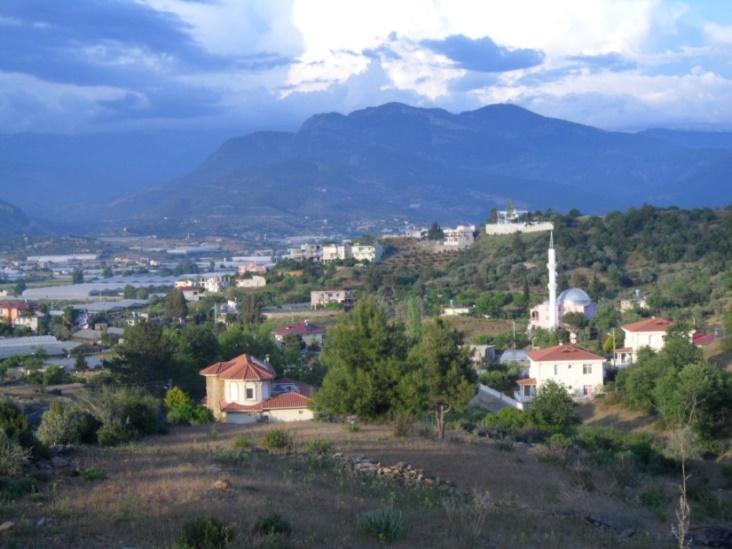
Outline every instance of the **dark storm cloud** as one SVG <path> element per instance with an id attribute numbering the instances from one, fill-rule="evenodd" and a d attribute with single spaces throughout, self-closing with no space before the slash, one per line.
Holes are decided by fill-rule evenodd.
<path id="1" fill-rule="evenodd" d="M 531 49 L 515 49 L 498 45 L 489 37 L 473 39 L 463 35 L 453 35 L 441 40 L 421 40 L 421 45 L 447 57 L 464 69 L 481 72 L 503 72 L 532 67 L 542 63 L 545 56 L 542 51 Z"/>

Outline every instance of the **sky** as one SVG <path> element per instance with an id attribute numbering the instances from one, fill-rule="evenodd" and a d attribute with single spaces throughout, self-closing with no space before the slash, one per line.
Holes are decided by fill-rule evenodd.
<path id="1" fill-rule="evenodd" d="M 310 115 L 322 112 L 347 112 L 392 101 L 459 112 L 499 102 L 514 103 L 543 114 L 610 129 L 633 130 L 654 127 L 732 130 L 732 8 L 728 0 L 245 0 L 1 0 L 0 5 L 0 132 L 82 133 L 133 130 L 230 128 L 242 132 L 258 129 L 294 129 Z"/>

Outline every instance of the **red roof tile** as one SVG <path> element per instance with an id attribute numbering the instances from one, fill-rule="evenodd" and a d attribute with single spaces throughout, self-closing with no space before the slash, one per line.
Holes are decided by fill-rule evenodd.
<path id="1" fill-rule="evenodd" d="M 326 330 L 321 327 L 305 321 L 299 323 L 283 326 L 274 330 L 274 334 L 283 337 L 290 334 L 299 336 L 323 334 Z"/>
<path id="2" fill-rule="evenodd" d="M 587 360 L 603 360 L 603 357 L 594 354 L 574 344 L 564 344 L 548 348 L 535 350 L 527 353 L 530 360 L 537 362 Z"/>
<path id="3" fill-rule="evenodd" d="M 273 385 L 276 386 L 281 385 L 293 385 L 297 388 L 297 392 L 307 396 L 309 396 L 316 390 L 312 386 L 300 381 L 287 378 L 279 378 L 274 381 Z"/>
<path id="4" fill-rule="evenodd" d="M 5 300 L 0 302 L 0 309 L 11 309 L 26 310 L 30 309 L 30 305 L 27 301 L 19 300 Z"/>
<path id="5" fill-rule="evenodd" d="M 693 334 L 692 339 L 694 345 L 699 346 L 705 346 L 710 344 L 714 342 L 716 338 L 714 334 L 707 334 L 699 332 Z"/>
<path id="6" fill-rule="evenodd" d="M 628 347 L 621 347 L 623 348 L 619 348 L 615 349 L 615 353 L 630 353 L 634 350 L 632 348 Z"/>
<path id="7" fill-rule="evenodd" d="M 225 362 L 218 362 L 200 371 L 200 374 L 206 376 L 216 376 L 223 379 L 258 380 L 272 380 L 274 377 L 274 372 L 270 366 L 264 362 L 249 355 L 243 354 Z"/>
<path id="8" fill-rule="evenodd" d="M 624 329 L 631 332 L 665 332 L 673 323 L 672 321 L 662 318 L 651 318 L 628 324 L 623 326 Z"/>
<path id="9" fill-rule="evenodd" d="M 307 408 L 310 401 L 309 397 L 296 392 L 287 392 L 253 405 L 244 405 L 237 403 L 227 403 L 222 406 L 222 411 L 233 412 L 253 412 L 280 409 L 288 409 Z"/>
<path id="10" fill-rule="evenodd" d="M 537 380 L 534 378 L 522 378 L 524 379 L 520 379 L 515 382 L 519 385 L 537 385 Z"/>

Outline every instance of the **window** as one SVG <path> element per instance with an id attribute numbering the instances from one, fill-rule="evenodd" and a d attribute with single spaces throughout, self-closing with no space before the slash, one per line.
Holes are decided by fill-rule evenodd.
<path id="1" fill-rule="evenodd" d="M 583 374 L 587 375 L 588 374 L 592 374 L 592 365 L 588 364 L 584 364 L 583 367 Z"/>
<path id="2" fill-rule="evenodd" d="M 555 376 L 559 375 L 559 366 L 560 365 L 556 364 L 554 366 L 554 374 Z"/>
<path id="3" fill-rule="evenodd" d="M 246 398 L 247 400 L 251 400 L 254 399 L 254 388 L 252 387 L 247 387 L 246 390 Z"/>

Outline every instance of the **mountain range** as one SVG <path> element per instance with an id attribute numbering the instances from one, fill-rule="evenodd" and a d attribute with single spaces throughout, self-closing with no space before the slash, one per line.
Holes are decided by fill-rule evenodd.
<path id="1" fill-rule="evenodd" d="M 732 202 L 732 134 L 725 133 L 648 130 L 635 134 L 609 131 L 539 115 L 514 105 L 499 104 L 457 114 L 440 109 L 426 109 L 392 103 L 344 114 L 333 113 L 314 115 L 295 132 L 258 132 L 226 141 L 211 155 L 186 174 L 153 186 L 119 187 L 119 196 L 84 200 L 76 207 L 63 207 L 66 218 L 82 218 L 97 230 L 116 230 L 123 226 L 138 232 L 212 232 L 219 233 L 260 232 L 281 233 L 317 229 L 365 230 L 406 221 L 425 223 L 435 219 L 445 223 L 483 221 L 492 207 L 513 203 L 531 209 L 578 209 L 595 214 L 649 202 L 657 205 L 714 206 Z"/>
<path id="2" fill-rule="evenodd" d="M 22 232 L 30 227 L 30 223 L 28 218 L 23 211 L 7 202 L 0 200 L 0 237 L 8 237 Z"/>

